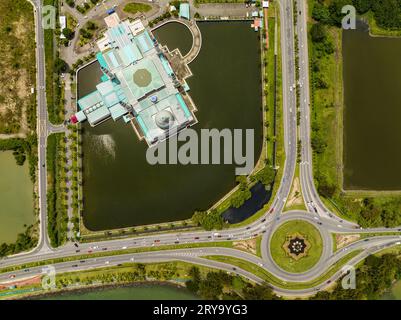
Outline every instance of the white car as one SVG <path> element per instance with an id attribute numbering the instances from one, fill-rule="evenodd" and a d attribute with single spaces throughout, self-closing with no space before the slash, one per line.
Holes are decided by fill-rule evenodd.
<path id="1" fill-rule="evenodd" d="M 127 247 L 125 246 L 123 246 L 122 249 L 127 249 Z"/>

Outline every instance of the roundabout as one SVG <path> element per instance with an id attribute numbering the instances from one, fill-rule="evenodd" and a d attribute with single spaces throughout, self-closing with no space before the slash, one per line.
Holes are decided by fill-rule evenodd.
<path id="1" fill-rule="evenodd" d="M 291 220 L 279 225 L 272 235 L 270 242 L 270 253 L 274 262 L 283 270 L 293 273 L 300 273 L 305 272 L 312 268 L 318 262 L 322 255 L 323 247 L 322 237 L 318 229 L 309 222 L 302 220 Z"/>

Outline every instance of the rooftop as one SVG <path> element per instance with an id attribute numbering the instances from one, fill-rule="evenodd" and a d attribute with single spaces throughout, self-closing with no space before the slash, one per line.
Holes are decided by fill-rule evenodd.
<path id="1" fill-rule="evenodd" d="M 185 81 L 179 81 L 171 65 L 163 51 L 168 49 L 161 48 L 151 33 L 139 19 L 132 22 L 119 20 L 118 15 L 114 13 L 106 18 L 107 30 L 103 38 L 98 41 L 99 51 L 96 57 L 102 71 L 103 75 L 95 91 L 78 100 L 78 111 L 73 118 L 73 122 L 82 122 L 86 120 L 93 126 L 111 118 L 115 121 L 121 118 L 126 122 L 131 122 L 139 137 L 145 139 L 150 146 L 169 137 L 169 129 L 181 130 L 197 122 L 192 110 L 196 109 L 187 93 L 188 87 Z"/>

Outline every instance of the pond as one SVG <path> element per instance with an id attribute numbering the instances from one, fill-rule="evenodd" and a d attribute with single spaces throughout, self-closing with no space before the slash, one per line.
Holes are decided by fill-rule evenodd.
<path id="1" fill-rule="evenodd" d="M 17 235 L 25 231 L 26 227 L 34 223 L 33 190 L 33 185 L 30 179 L 28 164 L 26 160 L 23 166 L 18 166 L 11 151 L 0 151 L 0 201 L 1 205 L 0 210 L 0 244 L 4 242 L 11 243 L 17 239 Z"/>
<path id="2" fill-rule="evenodd" d="M 94 128 L 85 123 L 83 132 L 84 220 L 85 226 L 91 230 L 99 230 L 180 220 L 190 218 L 195 210 L 205 210 L 221 198 L 235 186 L 235 165 L 149 165 L 145 157 L 147 146 L 145 142 L 139 141 L 130 125 L 124 125 L 123 121 L 114 122 L 110 120 Z M 256 162 L 261 152 L 262 138 L 262 99 L 260 65 L 260 49 L 258 35 L 250 27 L 249 22 L 208 22 L 199 24 L 203 39 L 202 49 L 198 57 L 190 66 L 194 76 L 188 80 L 191 96 L 198 108 L 196 115 L 200 122 L 192 128 L 198 131 L 203 128 L 254 129 L 255 143 L 254 157 Z M 79 96 L 89 93 L 100 80 L 99 64 L 95 63 L 78 74 Z M 189 39 L 176 32 L 175 37 L 183 42 Z M 155 33 L 161 43 L 165 41 L 159 33 L 162 29 L 158 29 Z"/>
<path id="3" fill-rule="evenodd" d="M 343 55 L 344 63 L 343 67 L 344 95 L 345 106 L 344 113 L 344 189 L 364 190 L 401 190 L 401 76 L 401 39 L 396 38 L 374 37 L 369 36 L 367 25 L 359 22 L 356 30 L 348 30 L 343 32 Z"/>

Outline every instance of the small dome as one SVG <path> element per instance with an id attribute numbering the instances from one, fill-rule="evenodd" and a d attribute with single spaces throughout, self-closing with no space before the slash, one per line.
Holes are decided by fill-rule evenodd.
<path id="1" fill-rule="evenodd" d="M 170 127 L 174 120 L 174 117 L 172 113 L 166 110 L 161 110 L 163 111 L 158 112 L 155 117 L 155 121 L 158 127 L 159 127 L 164 130 L 166 130 Z"/>

